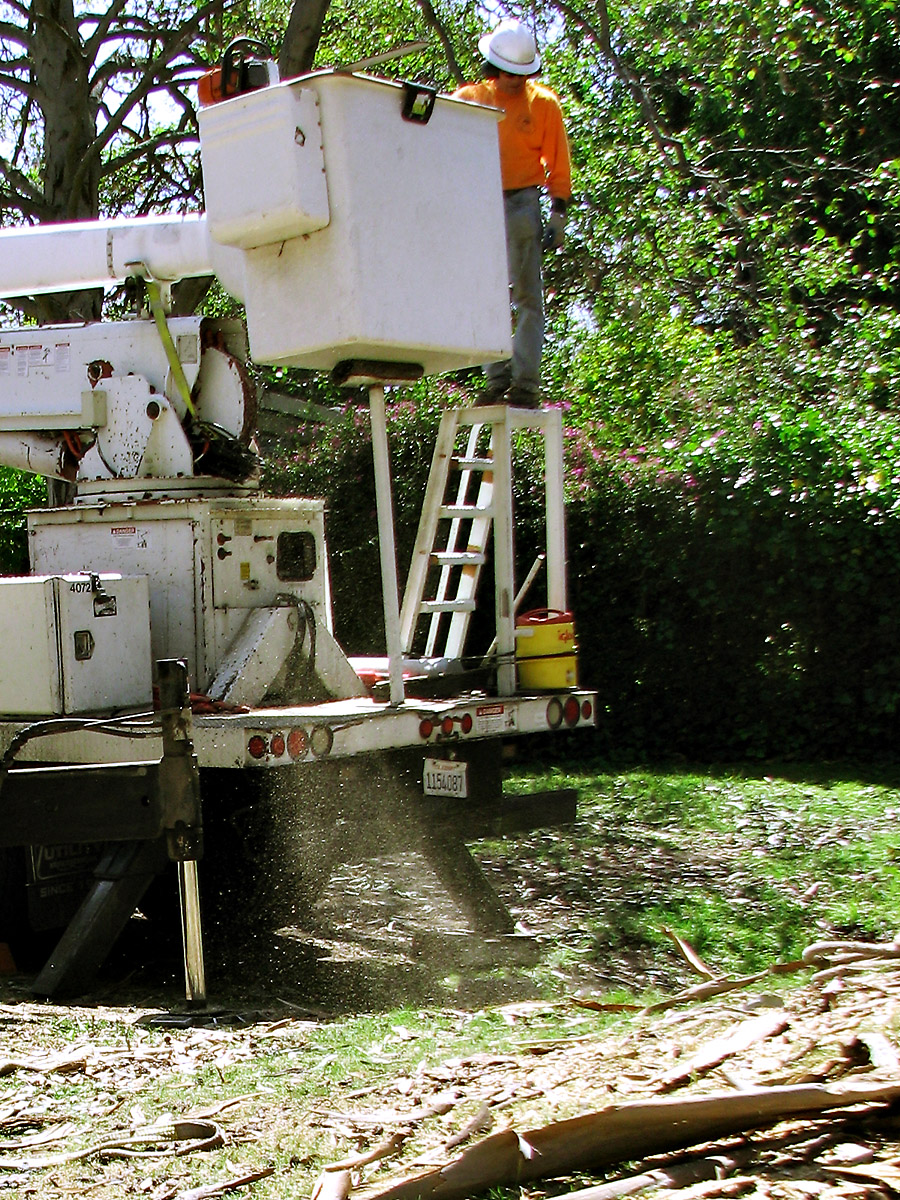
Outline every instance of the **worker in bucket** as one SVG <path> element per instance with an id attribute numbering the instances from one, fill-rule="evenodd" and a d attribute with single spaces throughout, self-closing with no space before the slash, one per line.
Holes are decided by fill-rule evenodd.
<path id="1" fill-rule="evenodd" d="M 571 196 L 571 171 L 569 149 L 559 100 L 554 92 L 534 79 L 542 64 L 532 31 L 516 20 L 505 20 L 479 40 L 479 50 L 484 59 L 483 81 L 458 88 L 454 96 L 504 110 L 498 126 L 511 300 L 515 316 L 512 358 L 486 366 L 487 386 L 476 401 L 478 405 L 504 403 L 529 408 L 540 408 L 541 357 L 544 337 L 543 286 L 541 260 L 542 251 L 557 250 L 563 245 L 568 204 Z M 550 196 L 550 215 L 545 227 L 542 221 L 541 190 Z"/>

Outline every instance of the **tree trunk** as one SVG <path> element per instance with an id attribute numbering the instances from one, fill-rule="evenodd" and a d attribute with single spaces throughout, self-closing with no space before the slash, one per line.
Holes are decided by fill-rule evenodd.
<path id="1" fill-rule="evenodd" d="M 34 0 L 32 7 L 33 26 L 32 43 L 33 80 L 38 90 L 44 125 L 43 187 L 44 221 L 61 221 L 97 218 L 99 208 L 100 165 L 94 148 L 96 107 L 90 92 L 89 64 L 80 38 L 72 0 Z M 29 309 L 42 322 L 98 319 L 103 291 L 93 290 L 38 297 Z"/>
<path id="2" fill-rule="evenodd" d="M 278 62 L 281 78 L 289 78 L 307 72 L 312 68 L 324 21 L 330 0 L 294 0 Z"/>

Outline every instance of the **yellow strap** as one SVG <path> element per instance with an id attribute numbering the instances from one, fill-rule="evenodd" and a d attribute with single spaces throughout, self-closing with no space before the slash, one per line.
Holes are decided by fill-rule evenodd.
<path id="1" fill-rule="evenodd" d="M 160 287 L 156 281 L 149 279 L 144 280 L 151 309 L 172 374 L 174 382 L 190 416 L 196 419 L 196 410 L 191 397 L 191 392 L 168 325 L 162 302 Z"/>

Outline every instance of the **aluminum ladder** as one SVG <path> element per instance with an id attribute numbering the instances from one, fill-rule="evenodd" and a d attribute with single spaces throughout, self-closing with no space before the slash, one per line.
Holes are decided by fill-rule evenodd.
<path id="1" fill-rule="evenodd" d="M 446 410 L 442 415 L 400 614 L 402 654 L 413 658 L 417 637 L 421 640 L 420 622 L 428 618 L 422 658 L 461 661 L 490 537 L 494 536 L 495 616 L 498 692 L 508 696 L 516 691 L 515 652 L 515 610 L 519 598 L 515 578 L 512 467 L 513 432 L 523 429 L 535 429 L 543 435 L 544 457 L 547 590 L 548 607 L 566 611 L 566 563 L 561 412 L 557 409 L 531 410 L 500 405 Z M 489 449 L 479 450 L 489 436 Z"/>

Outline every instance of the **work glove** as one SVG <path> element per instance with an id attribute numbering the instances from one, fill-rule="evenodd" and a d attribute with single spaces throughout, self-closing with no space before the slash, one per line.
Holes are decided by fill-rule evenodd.
<path id="1" fill-rule="evenodd" d="M 559 250 L 563 246 L 565 238 L 566 211 L 555 206 L 543 230 L 542 248 L 544 252 Z"/>

